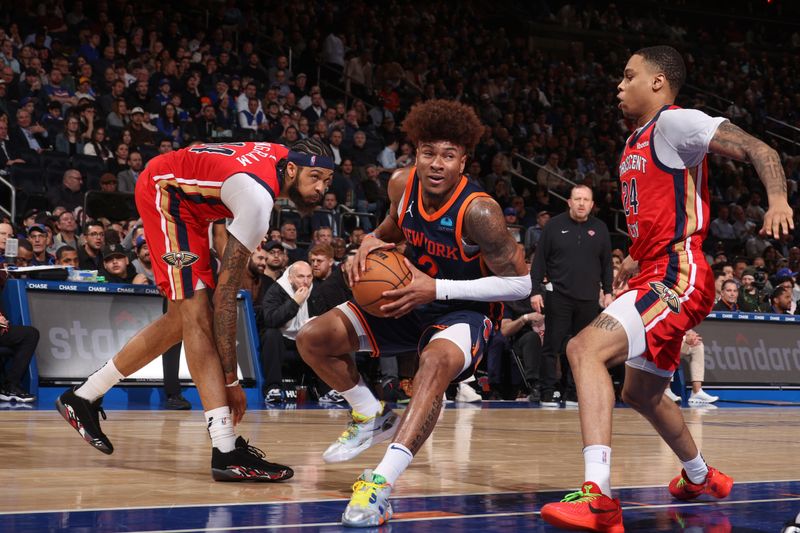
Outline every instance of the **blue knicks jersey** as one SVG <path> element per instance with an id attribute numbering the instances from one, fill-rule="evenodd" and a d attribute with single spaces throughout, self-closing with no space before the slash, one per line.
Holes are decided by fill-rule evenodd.
<path id="1" fill-rule="evenodd" d="M 463 175 L 452 195 L 442 207 L 432 214 L 427 214 L 422 206 L 422 191 L 414 167 L 408 181 L 398 212 L 398 223 L 407 241 L 406 256 L 419 270 L 434 278 L 460 280 L 477 279 L 491 274 L 482 259 L 478 246 L 465 243 L 462 237 L 463 218 L 469 204 L 476 198 L 489 196 L 479 187 L 472 184 Z M 502 314 L 502 304 L 459 300 L 441 301 L 437 300 L 417 309 L 422 313 L 429 315 L 439 315 L 458 310 L 470 310 L 479 312 L 498 322 Z"/>

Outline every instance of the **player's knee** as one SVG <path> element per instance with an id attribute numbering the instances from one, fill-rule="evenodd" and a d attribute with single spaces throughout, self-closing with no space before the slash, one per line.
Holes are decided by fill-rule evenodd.
<path id="1" fill-rule="evenodd" d="M 421 354 L 418 375 L 421 376 L 429 376 L 436 380 L 450 381 L 458 374 L 463 365 L 464 359 L 462 353 L 454 351 L 453 353 L 447 352 Z"/>
<path id="2" fill-rule="evenodd" d="M 573 369 L 580 365 L 582 357 L 587 353 L 587 347 L 585 342 L 578 336 L 569 340 L 566 347 L 566 353 L 570 364 Z"/>
<path id="3" fill-rule="evenodd" d="M 623 402 L 638 412 L 648 412 L 653 410 L 657 405 L 660 398 L 642 394 L 638 390 L 626 388 L 623 388 L 622 394 L 621 394 Z"/>
<path id="4" fill-rule="evenodd" d="M 321 328 L 313 320 L 304 325 L 299 331 L 295 340 L 298 352 L 304 360 L 317 357 L 323 353 L 325 344 L 320 333 Z"/>

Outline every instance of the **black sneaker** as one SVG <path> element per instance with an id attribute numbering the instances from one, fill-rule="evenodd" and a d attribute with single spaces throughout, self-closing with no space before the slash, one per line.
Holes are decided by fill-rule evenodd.
<path id="1" fill-rule="evenodd" d="M 560 403 L 559 398 L 556 398 L 553 391 L 545 391 L 541 393 L 540 402 L 540 407 L 560 407 Z"/>
<path id="2" fill-rule="evenodd" d="M 190 410 L 192 407 L 191 403 L 187 400 L 180 394 L 169 396 L 166 402 L 165 408 L 169 410 Z"/>
<path id="3" fill-rule="evenodd" d="M 113 445 L 100 428 L 99 419 L 99 414 L 106 420 L 106 415 L 102 407 L 102 397 L 93 402 L 79 397 L 75 394 L 74 388 L 62 394 L 56 401 L 56 407 L 64 419 L 91 445 L 105 454 L 113 454 Z"/>
<path id="4" fill-rule="evenodd" d="M 36 398 L 32 395 L 26 392 L 16 385 L 5 385 L 0 391 L 0 401 L 27 403 L 33 402 Z"/>
<path id="5" fill-rule="evenodd" d="M 245 481 L 272 482 L 285 480 L 291 478 L 294 473 L 290 467 L 264 461 L 265 455 L 260 449 L 250 445 L 243 437 L 239 436 L 236 440 L 234 450 L 224 454 L 216 448 L 212 448 L 212 476 L 215 481 Z"/>

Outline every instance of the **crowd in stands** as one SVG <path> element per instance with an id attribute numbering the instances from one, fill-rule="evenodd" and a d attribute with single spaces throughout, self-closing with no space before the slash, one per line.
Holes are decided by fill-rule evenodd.
<path id="1" fill-rule="evenodd" d="M 548 217 L 561 211 L 571 184 L 586 184 L 594 191 L 595 213 L 614 232 L 621 221 L 615 169 L 624 141 L 634 128 L 616 109 L 616 87 L 628 54 L 640 46 L 664 41 L 677 44 L 685 53 L 689 84 L 680 103 L 726 117 L 772 144 L 781 154 L 789 184 L 790 204 L 797 208 L 800 161 L 793 144 L 766 134 L 775 120 L 797 125 L 800 36 L 787 30 L 768 32 L 766 23 L 726 17 L 721 25 L 701 25 L 706 18 L 635 4 L 502 3 L 492 15 L 473 3 L 420 3 L 408 0 L 388 3 L 294 1 L 158 2 L 44 0 L 22 3 L 0 13 L 0 174 L 17 188 L 18 219 L 8 235 L 20 234 L 22 249 L 33 248 L 30 264 L 56 262 L 76 251 L 80 265 L 104 270 L 104 246 L 117 243 L 135 260 L 138 250 L 137 223 L 130 213 L 96 218 L 84 211 L 87 191 L 132 193 L 139 172 L 154 156 L 195 143 L 253 140 L 284 143 L 315 135 L 331 145 L 338 168 L 321 211 L 306 219 L 290 218 L 295 232 L 275 228 L 290 261 L 309 259 L 306 252 L 316 233 L 329 227 L 339 261 L 356 227 L 368 229 L 387 212 L 386 182 L 394 169 L 414 165 L 414 150 L 399 127 L 406 112 L 417 102 L 432 98 L 454 99 L 474 106 L 486 128 L 465 172 L 481 185 L 502 205 L 511 230 L 530 254 Z M 767 200 L 751 166 L 711 157 L 712 219 L 706 250 L 720 282 L 735 278 L 741 310 L 771 311 L 776 288 L 792 284 L 792 312 L 800 294 L 794 282 L 800 263 L 797 233 L 775 241 L 759 235 Z M 554 33 L 540 42 L 529 24 Z M 616 231 L 615 244 L 624 250 L 625 236 Z"/>

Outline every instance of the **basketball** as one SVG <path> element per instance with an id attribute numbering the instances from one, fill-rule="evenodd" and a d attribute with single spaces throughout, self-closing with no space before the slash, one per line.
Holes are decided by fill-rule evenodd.
<path id="1" fill-rule="evenodd" d="M 412 281 L 412 274 L 404 262 L 404 256 L 395 250 L 375 250 L 367 256 L 364 272 L 360 274 L 359 281 L 353 286 L 352 291 L 356 302 L 369 314 L 380 317 L 386 316 L 380 310 L 381 306 L 392 301 L 381 296 L 383 292 L 403 287 Z"/>

